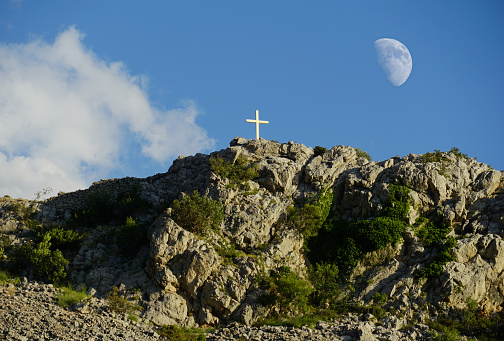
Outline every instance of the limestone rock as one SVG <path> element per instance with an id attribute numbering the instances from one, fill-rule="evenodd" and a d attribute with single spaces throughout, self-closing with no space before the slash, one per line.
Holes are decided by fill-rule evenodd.
<path id="1" fill-rule="evenodd" d="M 149 238 L 151 242 L 150 251 L 150 257 L 147 270 L 153 280 L 164 289 L 176 288 L 180 287 L 186 291 L 191 297 L 196 298 L 198 294 L 198 290 L 204 283 L 208 277 L 221 264 L 221 259 L 214 249 L 195 235 L 181 228 L 169 217 L 165 215 L 159 218 L 151 229 Z"/>
<path id="2" fill-rule="evenodd" d="M 389 197 L 391 184 L 402 184 L 410 189 L 409 227 L 403 236 L 404 242 L 394 247 L 369 254 L 357 267 L 353 276 L 356 291 L 352 298 L 356 302 L 369 303 L 375 293 L 388 295 L 387 307 L 400 311 L 408 318 L 418 317 L 422 321 L 435 315 L 445 303 L 454 308 L 465 308 L 467 298 L 475 299 L 483 310 L 496 312 L 504 303 L 504 207 L 503 174 L 479 162 L 445 152 L 437 162 L 426 162 L 422 156 L 414 154 L 371 162 L 357 155 L 355 148 L 336 146 L 316 157 L 313 149 L 298 143 L 235 138 L 227 148 L 208 155 L 200 154 L 177 158 L 167 172 L 142 179 L 136 178 L 101 180 L 88 189 L 59 195 L 41 202 L 5 198 L 0 201 L 0 231 L 14 246 L 27 242 L 31 233 L 26 227 L 26 221 L 10 209 L 14 203 L 37 210 L 37 220 L 49 224 L 63 224 L 83 210 L 96 193 L 106 192 L 114 201 L 129 191 L 135 190 L 146 207 L 135 218 L 148 229 L 149 242 L 130 257 L 120 255 L 114 237 L 122 221 L 91 227 L 77 226 L 86 236 L 70 263 L 72 281 L 96 289 L 96 297 L 104 297 L 111 286 L 123 284 L 127 293 L 138 287 L 140 304 L 144 307 L 143 318 L 159 324 L 210 325 L 237 320 L 247 325 L 252 324 L 268 310 L 256 302 L 261 292 L 253 279 L 260 273 L 286 264 L 302 277 L 307 275 L 308 265 L 300 233 L 286 225 L 288 207 L 305 203 L 322 189 L 331 188 L 335 194 L 330 218 L 357 220 L 379 217 Z M 225 217 L 218 230 L 203 237 L 185 230 L 172 219 L 169 208 L 160 214 L 160 207 L 168 207 L 172 201 L 194 190 L 222 203 Z M 458 240 L 453 252 L 456 261 L 446 263 L 439 278 L 419 279 L 413 275 L 436 257 L 437 251 L 434 246 L 425 246 L 416 235 L 414 223 L 419 216 L 436 213 L 445 225 L 454 228 L 449 234 Z M 332 333 L 328 339 L 358 338 L 371 340 L 378 337 L 394 340 L 419 338 L 428 334 L 421 326 L 408 335 L 399 328 L 402 322 L 391 317 L 382 322 L 382 328 L 371 321 L 359 321 L 350 316 L 343 330 L 332 326 L 319 325 L 320 329 Z M 209 160 L 216 155 L 231 163 L 243 156 L 258 168 L 259 177 L 239 186 L 213 172 Z M 326 338 L 310 330 L 297 330 L 294 336 L 281 328 L 266 330 L 239 329 L 246 340 L 261 335 Z"/>
<path id="3" fill-rule="evenodd" d="M 159 293 L 152 294 L 144 310 L 143 318 L 144 318 L 158 325 L 165 325 L 182 324 L 186 320 L 188 311 L 187 302 L 184 298 L 176 293 L 171 292 L 163 293 Z"/>

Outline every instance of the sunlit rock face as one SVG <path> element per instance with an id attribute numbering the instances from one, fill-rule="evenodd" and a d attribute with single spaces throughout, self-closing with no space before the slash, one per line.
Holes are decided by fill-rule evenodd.
<path id="1" fill-rule="evenodd" d="M 403 313 L 405 318 L 413 317 L 427 301 L 439 309 L 465 307 L 467 298 L 475 299 L 483 310 L 496 311 L 503 304 L 504 244 L 501 237 L 504 226 L 504 195 L 502 191 L 502 174 L 477 161 L 445 152 L 441 162 L 428 161 L 419 154 L 371 162 L 350 146 L 336 146 L 316 156 L 312 148 L 300 144 L 235 138 L 228 148 L 207 155 L 201 154 L 178 158 L 167 172 L 142 179 L 134 178 L 106 180 L 95 183 L 89 189 L 65 194 L 37 203 L 22 201 L 23 205 L 33 205 L 38 211 L 38 219 L 46 223 L 66 223 L 76 211 L 83 210 L 91 194 L 105 191 L 113 198 L 121 197 L 122 193 L 135 189 L 146 207 L 136 219 L 145 226 L 148 239 L 133 256 L 125 257 L 119 255 L 113 239 L 116 227 L 103 225 L 87 229 L 87 234 L 72 259 L 70 277 L 72 281 L 97 290 L 97 295 L 105 295 L 112 285 L 138 291 L 144 319 L 159 324 L 178 324 L 187 326 L 219 324 L 233 319 L 249 325 L 269 312 L 268 308 L 258 303 L 258 298 L 263 292 L 255 280 L 258 275 L 285 265 L 289 267 L 302 278 L 307 278 L 308 263 L 302 235 L 287 222 L 288 206 L 301 206 L 323 189 L 331 189 L 335 195 L 329 217 L 354 221 L 379 217 L 389 196 L 391 184 L 402 184 L 410 189 L 409 226 L 404 234 L 402 243 L 368 255 L 354 270 L 350 278 L 355 288 L 352 300 L 363 303 L 370 302 L 376 293 L 389 295 L 388 305 Z M 175 221 L 170 203 L 195 190 L 223 204 L 224 217 L 217 230 L 202 236 L 185 229 Z M 439 220 L 452 229 L 449 235 L 455 237 L 456 243 L 452 250 L 455 260 L 445 264 L 438 278 L 417 278 L 413 274 L 431 261 L 437 253 L 434 247 L 424 245 L 415 232 L 416 218 L 438 211 Z M 256 165 L 258 176 L 238 186 L 212 171 L 209 160 L 215 156 L 232 163 L 241 157 Z M 0 229 L 16 243 L 23 243 L 23 225 L 15 213 L 6 209 L 13 203 L 5 198 L 0 204 Z"/>

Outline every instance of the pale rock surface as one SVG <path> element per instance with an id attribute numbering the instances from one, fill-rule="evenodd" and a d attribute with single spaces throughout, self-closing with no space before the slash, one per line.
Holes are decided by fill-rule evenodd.
<path id="1" fill-rule="evenodd" d="M 389 295 L 387 305 L 403 313 L 407 319 L 415 316 L 422 322 L 448 302 L 452 308 L 464 308 L 468 297 L 475 299 L 483 310 L 498 311 L 504 303 L 504 244 L 502 240 L 504 228 L 504 209 L 503 174 L 481 163 L 446 153 L 442 162 L 424 162 L 421 155 L 411 154 L 382 161 L 369 162 L 349 146 L 335 146 L 320 156 L 314 156 L 313 149 L 294 142 L 280 143 L 272 141 L 235 138 L 227 148 L 209 155 L 201 154 L 177 158 L 167 172 L 143 179 L 131 178 L 104 180 L 95 183 L 87 190 L 65 193 L 41 202 L 23 201 L 23 205 L 36 207 L 40 221 L 52 224 L 64 223 L 85 206 L 91 194 L 105 190 L 114 199 L 126 191 L 137 189 L 149 208 L 139 217 L 140 222 L 149 226 L 149 242 L 130 258 L 117 256 L 117 248 L 110 243 L 101 242 L 115 233 L 113 227 L 97 226 L 82 243 L 73 260 L 71 279 L 96 289 L 98 296 L 104 296 L 111 286 L 124 285 L 127 290 L 141 289 L 142 318 L 162 324 L 175 323 L 187 326 L 224 323 L 235 319 L 249 326 L 268 311 L 256 302 L 261 293 L 254 280 L 257 275 L 285 264 L 302 276 L 306 276 L 307 264 L 304 253 L 302 237 L 285 223 L 287 208 L 292 205 L 301 205 L 323 188 L 332 188 L 334 195 L 331 217 L 357 220 L 379 216 L 388 198 L 390 183 L 404 184 L 411 189 L 410 223 L 414 224 L 416 218 L 439 208 L 443 221 L 454 228 L 450 234 L 458 239 L 454 251 L 456 260 L 445 265 L 441 277 L 427 280 L 414 278 L 414 273 L 435 257 L 436 249 L 422 245 L 411 226 L 404 235 L 404 242 L 395 248 L 371 255 L 359 265 L 353 277 L 357 291 L 352 299 L 367 304 L 376 292 Z M 195 190 L 224 204 L 225 217 L 218 231 L 202 238 L 180 227 L 173 220 L 169 209 L 160 214 L 158 209 Z M 257 165 L 260 178 L 248 181 L 249 191 L 233 188 L 229 181 L 212 172 L 209 160 L 217 155 L 227 161 L 234 161 L 241 155 Z M 15 246 L 24 243 L 28 232 L 20 218 L 8 210 L 14 199 L 4 198 L 0 203 L 0 233 L 6 234 Z M 339 338 L 366 336 L 387 335 L 378 325 L 364 324 L 349 334 L 339 333 Z M 413 340 L 417 337 L 397 331 L 389 335 L 390 339 Z M 234 244 L 237 254 L 226 258 L 219 249 Z M 390 320 L 386 324 L 395 328 L 402 323 Z M 414 331 L 420 340 L 421 328 Z"/>

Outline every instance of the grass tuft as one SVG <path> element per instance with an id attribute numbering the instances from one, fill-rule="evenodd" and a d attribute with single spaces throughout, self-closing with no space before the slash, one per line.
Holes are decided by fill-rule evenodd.
<path id="1" fill-rule="evenodd" d="M 86 289 L 84 288 L 80 291 L 76 291 L 68 287 L 63 287 L 57 295 L 58 303 L 61 307 L 64 307 L 71 306 L 89 297 L 90 296 L 86 294 Z"/>

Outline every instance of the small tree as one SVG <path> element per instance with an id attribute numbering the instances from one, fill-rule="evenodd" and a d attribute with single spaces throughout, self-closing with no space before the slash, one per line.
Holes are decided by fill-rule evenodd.
<path id="1" fill-rule="evenodd" d="M 173 203 L 173 207 L 172 216 L 176 223 L 189 231 L 203 235 L 207 235 L 212 229 L 217 230 L 224 217 L 223 206 L 219 201 L 215 201 L 207 197 L 198 195 L 200 194 L 196 190 L 190 195 L 186 195 L 180 200 L 175 200 Z"/>
<path id="2" fill-rule="evenodd" d="M 366 152 L 359 148 L 355 148 L 356 153 L 358 158 L 363 157 L 369 161 L 372 161 L 372 159 L 370 155 Z"/>
<path id="3" fill-rule="evenodd" d="M 322 305 L 334 303 L 340 294 L 340 287 L 341 283 L 340 279 L 339 270 L 336 264 L 330 263 L 318 263 L 311 269 L 310 278 L 315 288 L 313 295 L 314 303 L 318 305 Z"/>
<path id="4" fill-rule="evenodd" d="M 51 236 L 48 232 L 43 236 L 43 240 L 32 250 L 31 257 L 31 262 L 36 277 L 44 280 L 48 280 L 52 282 L 59 282 L 66 277 L 65 267 L 69 262 L 64 257 L 60 250 L 51 251 L 51 242 L 50 244 Z"/>
<path id="5" fill-rule="evenodd" d="M 314 150 L 314 156 L 316 156 L 323 155 L 326 151 L 327 153 L 327 148 L 319 146 L 316 146 Z"/>
<path id="6" fill-rule="evenodd" d="M 271 270 L 269 276 L 263 276 L 259 278 L 259 285 L 267 292 L 260 299 L 261 303 L 269 305 L 277 305 L 280 311 L 280 314 L 295 310 L 307 311 L 309 307 L 309 297 L 314 290 L 308 281 L 300 279 L 296 273 L 292 272 L 290 268 L 286 266 L 282 266 L 275 270 Z"/>

